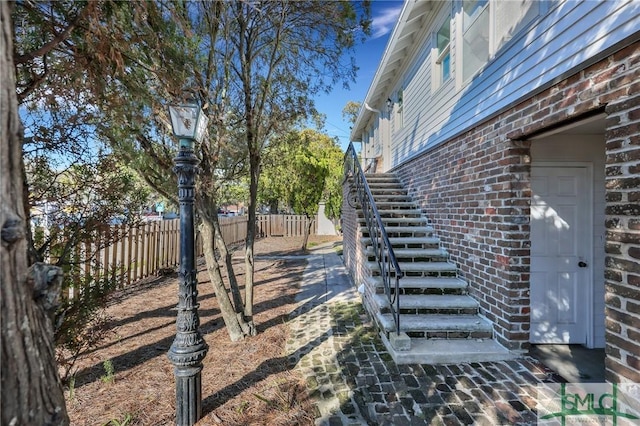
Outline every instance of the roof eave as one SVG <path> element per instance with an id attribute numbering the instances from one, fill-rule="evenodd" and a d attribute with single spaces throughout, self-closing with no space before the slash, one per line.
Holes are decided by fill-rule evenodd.
<path id="1" fill-rule="evenodd" d="M 392 87 L 396 82 L 399 69 L 405 64 L 406 57 L 416 40 L 414 34 L 420 30 L 420 25 L 423 15 L 433 9 L 432 0 L 407 0 L 403 5 L 396 24 L 383 53 L 382 58 L 362 104 L 350 135 L 350 141 L 361 141 L 363 132 L 374 114 L 380 113 L 378 109 L 383 106 Z"/>

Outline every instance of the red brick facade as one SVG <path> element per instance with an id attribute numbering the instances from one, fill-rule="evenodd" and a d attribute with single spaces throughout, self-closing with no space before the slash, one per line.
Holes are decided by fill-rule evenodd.
<path id="1" fill-rule="evenodd" d="M 457 137 L 393 169 L 421 207 L 470 286 L 470 293 L 480 301 L 482 314 L 492 321 L 498 341 L 511 350 L 522 351 L 528 349 L 530 316 L 529 289 L 530 239 L 530 143 L 526 139 L 534 134 L 594 112 L 606 112 L 606 259 L 605 263 L 607 380 L 614 382 L 629 381 L 640 382 L 640 43 L 635 43 L 552 86 Z M 344 219 L 345 256 L 349 269 L 357 268 L 355 214 L 345 203 Z"/>
<path id="2" fill-rule="evenodd" d="M 343 255 L 345 264 L 351 273 L 355 283 L 358 287 L 365 276 L 363 265 L 366 260 L 364 254 L 364 248 L 360 241 L 361 234 L 357 219 L 357 213 L 355 207 L 354 195 L 351 191 L 350 179 L 343 186 L 342 224 L 343 244 Z"/>

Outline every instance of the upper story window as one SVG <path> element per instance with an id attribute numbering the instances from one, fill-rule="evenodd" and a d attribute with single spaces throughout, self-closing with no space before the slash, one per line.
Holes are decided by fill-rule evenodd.
<path id="1" fill-rule="evenodd" d="M 463 44 L 462 65 L 462 78 L 465 82 L 472 76 L 488 61 L 490 53 L 490 29 L 489 4 L 488 0 L 463 0 L 462 7 Z"/>
<path id="2" fill-rule="evenodd" d="M 467 81 L 493 57 L 499 49 L 524 27 L 532 21 L 540 12 L 540 2 L 536 0 L 462 0 L 461 13 L 462 17 L 460 21 L 462 40 L 462 51 L 461 78 L 463 82 Z"/>
<path id="3" fill-rule="evenodd" d="M 439 87 L 445 82 L 451 78 L 451 53 L 450 49 L 451 33 L 450 26 L 451 20 L 449 15 L 439 28 L 435 35 L 435 65 L 434 69 L 435 79 L 435 88 Z"/>

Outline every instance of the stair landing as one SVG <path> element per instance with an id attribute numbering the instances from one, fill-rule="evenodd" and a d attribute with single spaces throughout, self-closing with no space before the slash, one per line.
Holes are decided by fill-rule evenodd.
<path id="1" fill-rule="evenodd" d="M 385 333 L 381 331 L 380 336 L 387 350 L 398 365 L 407 364 L 440 364 L 463 363 L 494 361 L 503 361 L 518 358 L 516 354 L 512 353 L 492 339 L 411 339 L 411 348 L 407 350 L 399 350 L 394 347 Z"/>

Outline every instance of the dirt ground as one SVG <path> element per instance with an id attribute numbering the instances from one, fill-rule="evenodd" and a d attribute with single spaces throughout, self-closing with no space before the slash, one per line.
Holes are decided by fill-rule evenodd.
<path id="1" fill-rule="evenodd" d="M 199 310 L 202 334 L 209 346 L 202 373 L 203 416 L 198 425 L 312 425 L 315 413 L 301 378 L 288 367 L 284 349 L 288 334 L 287 317 L 294 307 L 293 303 L 306 260 L 256 260 L 254 317 L 258 328 L 258 335 L 239 342 L 230 342 L 202 258 L 198 264 Z M 68 411 L 73 425 L 172 425 L 175 418 L 175 394 L 173 368 L 166 355 L 176 334 L 177 274 L 148 280 L 116 295 L 107 309 L 109 324 L 107 336 L 96 349 L 79 359 L 74 380 L 66 392 Z M 255 254 L 300 254 L 301 238 L 281 238 L 260 239 L 255 246 Z M 321 242 L 339 240 L 341 237 L 316 237 L 310 239 L 309 249 Z M 240 282 L 244 282 L 243 259 L 237 259 L 236 270 Z"/>

